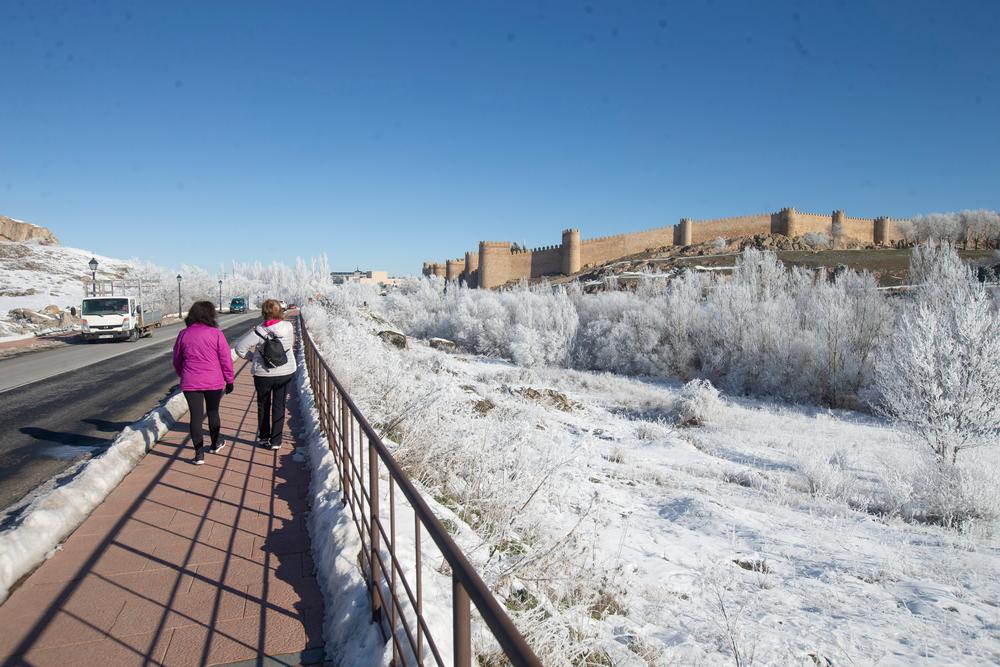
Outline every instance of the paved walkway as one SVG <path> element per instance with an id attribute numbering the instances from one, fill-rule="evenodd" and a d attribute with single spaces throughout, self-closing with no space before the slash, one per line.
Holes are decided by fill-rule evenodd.
<path id="1" fill-rule="evenodd" d="M 277 452 L 255 449 L 256 404 L 248 363 L 237 369 L 236 390 L 222 401 L 223 433 L 230 444 L 218 455 L 206 454 L 206 465 L 191 466 L 186 419 L 176 425 L 69 538 L 63 548 L 25 580 L 0 608 L 0 660 L 5 665 L 61 665 L 115 667 L 120 665 L 287 664 L 314 664 L 322 661 L 323 602 L 314 575 L 306 526 L 308 471 L 292 459 L 294 444 L 287 427 L 283 447 Z"/>

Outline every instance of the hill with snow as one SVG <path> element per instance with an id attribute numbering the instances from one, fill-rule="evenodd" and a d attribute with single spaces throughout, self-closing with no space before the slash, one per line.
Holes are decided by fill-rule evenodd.
<path id="1" fill-rule="evenodd" d="M 20 309 L 38 311 L 53 305 L 64 311 L 73 306 L 79 307 L 84 293 L 84 286 L 92 280 L 88 262 L 93 258 L 98 261 L 97 279 L 121 278 L 131 266 L 127 261 L 105 257 L 86 250 L 45 244 L 38 240 L 25 242 L 0 241 L 0 338 L 28 334 L 39 327 L 15 318 L 10 312 Z"/>

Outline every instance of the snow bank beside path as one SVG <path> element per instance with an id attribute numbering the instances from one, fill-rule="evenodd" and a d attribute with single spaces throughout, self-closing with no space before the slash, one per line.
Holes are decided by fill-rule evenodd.
<path id="1" fill-rule="evenodd" d="M 186 402 L 182 394 L 177 394 L 142 420 L 124 429 L 106 451 L 84 464 L 82 471 L 70 482 L 38 498 L 24 511 L 24 519 L 8 530 L 0 533 L 0 604 L 5 600 L 14 584 L 54 553 L 54 549 L 92 512 L 187 410 Z"/>
<path id="2" fill-rule="evenodd" d="M 384 642 L 376 625 L 371 622 L 372 613 L 365 582 L 357 565 L 357 555 L 363 547 L 346 506 L 341 503 L 339 473 L 327 439 L 322 433 L 301 345 L 295 351 L 300 372 L 295 375 L 296 400 L 293 404 L 298 413 L 300 427 L 295 434 L 307 452 L 310 477 L 308 528 L 317 571 L 316 575 L 325 599 L 324 618 L 324 631 L 325 650 L 328 657 L 336 656 L 337 664 L 358 667 L 390 665 L 392 657 L 391 643 Z"/>

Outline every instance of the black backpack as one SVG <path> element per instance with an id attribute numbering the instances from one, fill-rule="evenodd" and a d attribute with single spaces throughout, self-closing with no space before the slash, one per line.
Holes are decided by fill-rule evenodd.
<path id="1" fill-rule="evenodd" d="M 258 349 L 267 367 L 272 368 L 278 367 L 287 363 L 287 354 L 280 340 L 272 331 L 265 329 L 266 336 L 261 334 L 257 327 L 253 331 L 264 341 Z"/>

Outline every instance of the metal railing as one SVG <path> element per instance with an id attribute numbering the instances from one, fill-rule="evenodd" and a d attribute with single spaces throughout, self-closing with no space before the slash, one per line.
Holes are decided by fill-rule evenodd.
<path id="1" fill-rule="evenodd" d="M 303 318 L 298 317 L 306 365 L 322 431 L 326 435 L 340 474 L 342 504 L 348 506 L 362 543 L 359 562 L 367 583 L 374 621 L 378 623 L 384 636 L 393 643 L 393 665 L 424 665 L 426 660 L 441 667 L 445 664 L 424 615 L 424 590 L 421 537 L 425 532 L 436 545 L 451 574 L 453 659 L 455 667 L 470 667 L 472 663 L 471 626 L 471 603 L 476 608 L 506 657 L 512 665 L 540 667 L 541 663 L 483 581 L 349 396 L 316 347 Z M 397 487 L 409 504 L 414 515 L 412 562 L 413 582 L 406 577 L 397 538 L 396 509 Z M 382 483 L 388 483 L 389 523 L 385 525 L 380 504 Z"/>

